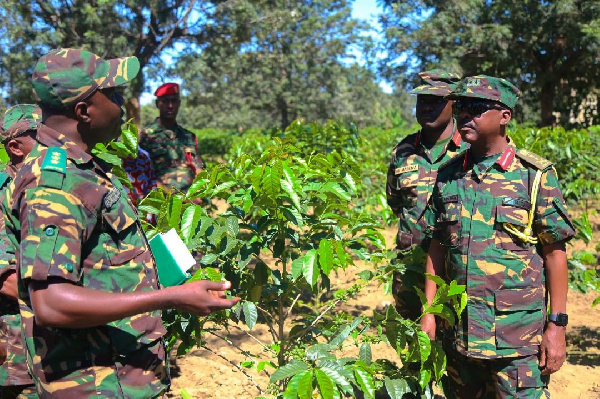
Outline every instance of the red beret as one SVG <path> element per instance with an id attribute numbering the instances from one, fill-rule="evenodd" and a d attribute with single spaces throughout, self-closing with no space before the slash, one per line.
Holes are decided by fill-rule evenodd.
<path id="1" fill-rule="evenodd" d="M 156 97 L 160 97 L 170 95 L 176 95 L 180 94 L 180 88 L 179 84 L 175 83 L 166 83 L 157 88 L 154 94 Z"/>

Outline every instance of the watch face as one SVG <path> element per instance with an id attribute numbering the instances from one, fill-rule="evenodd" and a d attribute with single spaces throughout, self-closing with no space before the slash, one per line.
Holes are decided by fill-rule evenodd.
<path id="1" fill-rule="evenodd" d="M 566 314 L 558 314 L 557 320 L 556 324 L 560 326 L 566 326 L 568 323 L 568 315 Z"/>

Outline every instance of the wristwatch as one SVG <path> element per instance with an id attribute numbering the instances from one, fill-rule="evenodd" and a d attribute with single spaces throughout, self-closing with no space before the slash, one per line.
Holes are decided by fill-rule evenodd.
<path id="1" fill-rule="evenodd" d="M 548 317 L 548 321 L 553 322 L 555 325 L 560 326 L 567 326 L 568 322 L 568 315 L 564 313 L 556 313 L 554 314 L 550 314 Z"/>

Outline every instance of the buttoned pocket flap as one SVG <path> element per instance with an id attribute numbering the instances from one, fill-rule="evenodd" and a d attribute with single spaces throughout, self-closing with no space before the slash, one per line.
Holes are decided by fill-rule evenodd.
<path id="1" fill-rule="evenodd" d="M 508 223 L 513 225 L 524 226 L 528 225 L 529 217 L 529 210 L 518 206 L 516 206 L 512 203 L 504 203 L 504 202 L 496 207 L 496 221 L 501 224 L 504 223 Z"/>
<path id="2" fill-rule="evenodd" d="M 530 310 L 540 310 L 543 308 L 544 300 L 544 295 L 543 290 L 540 286 L 536 288 L 502 289 L 495 292 L 495 307 L 497 311 L 504 312 Z"/>

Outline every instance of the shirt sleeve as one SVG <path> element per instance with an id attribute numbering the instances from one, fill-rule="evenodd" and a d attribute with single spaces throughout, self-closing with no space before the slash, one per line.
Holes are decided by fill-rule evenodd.
<path id="1" fill-rule="evenodd" d="M 394 149 L 388 168 L 386 183 L 386 199 L 388 205 L 397 216 L 400 212 L 400 197 L 399 193 L 397 189 L 397 177 L 395 174 L 395 162 L 396 154 Z"/>
<path id="2" fill-rule="evenodd" d="M 21 225 L 21 260 L 20 269 L 21 277 L 25 280 L 33 279 L 43 281 L 50 277 L 59 277 L 75 283 L 79 281 L 81 261 L 82 244 L 86 230 L 86 211 L 82 203 L 74 196 L 64 191 L 45 187 L 39 187 L 27 191 L 20 205 Z"/>
<path id="3" fill-rule="evenodd" d="M 5 219 L 3 214 L 4 213 L 0 212 L 0 277 L 4 276 L 5 273 L 12 270 L 16 270 L 16 262 L 14 246 L 10 241 L 7 234 L 6 229 Z"/>
<path id="4" fill-rule="evenodd" d="M 574 236 L 575 230 L 567 211 L 566 204 L 559 186 L 558 178 L 553 168 L 543 173 L 540 183 L 534 222 L 535 232 L 542 245 L 548 245 L 556 242 L 569 240 Z"/>

